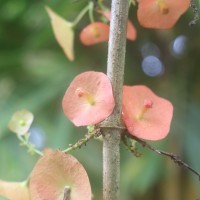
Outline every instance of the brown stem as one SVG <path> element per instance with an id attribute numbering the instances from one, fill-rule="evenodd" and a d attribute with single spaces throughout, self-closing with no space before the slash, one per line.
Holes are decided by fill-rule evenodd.
<path id="1" fill-rule="evenodd" d="M 180 156 L 179 156 L 175 154 L 166 152 L 162 150 L 157 149 L 152 146 L 143 140 L 140 139 L 134 136 L 127 133 L 127 135 L 126 136 L 135 140 L 142 145 L 142 146 L 147 148 L 151 150 L 160 155 L 163 155 L 168 157 L 172 160 L 177 164 L 180 166 L 185 167 L 183 168 L 187 169 L 193 173 L 198 176 L 198 177 L 200 181 L 200 173 L 198 172 L 194 169 L 188 165 L 188 164 L 181 160 Z M 126 142 L 125 145 L 127 145 Z"/>
<path id="2" fill-rule="evenodd" d="M 192 9 L 194 15 L 193 19 L 189 22 L 189 26 L 191 26 L 196 25 L 196 24 L 199 19 L 199 10 L 195 2 L 195 0 L 191 0 L 190 5 Z"/>
<path id="3" fill-rule="evenodd" d="M 111 15 L 109 43 L 108 52 L 107 70 L 107 74 L 111 81 L 113 89 L 113 93 L 115 100 L 115 107 L 112 115 L 106 120 L 101 124 L 101 128 L 103 136 L 103 200 L 119 200 L 120 174 L 120 145 L 122 129 L 117 127 L 123 127 L 121 120 L 122 100 L 122 91 L 124 75 L 125 52 L 126 46 L 126 32 L 127 28 L 128 6 L 128 0 L 112 0 L 111 11 Z"/>

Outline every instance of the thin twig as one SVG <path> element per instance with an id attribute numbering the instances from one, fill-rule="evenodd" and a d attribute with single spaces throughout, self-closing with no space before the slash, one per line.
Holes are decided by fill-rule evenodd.
<path id="1" fill-rule="evenodd" d="M 196 24 L 199 19 L 199 11 L 197 6 L 195 2 L 195 0 L 191 0 L 190 5 L 190 6 L 192 9 L 194 16 L 193 18 L 189 23 L 190 28 L 191 26 L 196 25 Z"/>
<path id="2" fill-rule="evenodd" d="M 127 150 L 133 154 L 133 155 L 137 157 L 141 157 L 142 154 L 139 152 L 138 153 L 136 146 L 135 148 L 135 144 L 136 140 L 134 143 L 133 145 L 133 143 L 129 144 L 126 137 L 122 137 L 122 141 L 124 144 Z"/>
<path id="3" fill-rule="evenodd" d="M 28 139 L 28 136 L 26 137 L 18 135 L 19 136 L 17 136 L 20 141 L 21 141 L 20 145 L 23 146 L 25 146 L 28 150 L 29 153 L 32 154 L 36 153 L 37 155 L 42 156 L 43 156 L 43 153 L 37 149 L 36 149 L 34 144 L 30 143 Z M 27 135 L 29 134 L 28 132 Z"/>
<path id="4" fill-rule="evenodd" d="M 72 145 L 72 144 L 69 145 L 70 147 L 62 151 L 62 152 L 66 153 L 72 150 L 80 149 L 82 146 L 82 145 L 86 145 L 87 142 L 91 139 L 95 137 L 98 137 L 100 134 L 100 130 L 99 128 L 95 128 L 94 130 L 90 132 L 90 131 L 86 134 L 84 138 L 82 138 L 76 142 L 76 143 Z"/>
<path id="5" fill-rule="evenodd" d="M 174 162 L 175 163 L 182 167 L 183 167 L 194 173 L 194 174 L 198 176 L 198 177 L 200 181 L 200 173 L 199 173 L 194 169 L 191 167 L 186 163 L 181 160 L 180 156 L 179 156 L 175 154 L 166 152 L 155 148 L 151 146 L 151 145 L 144 141 L 132 135 L 128 134 L 126 134 L 126 136 L 132 139 L 137 141 L 139 143 L 144 147 L 146 147 L 151 150 L 160 155 L 163 155 L 168 157 L 171 158 Z"/>

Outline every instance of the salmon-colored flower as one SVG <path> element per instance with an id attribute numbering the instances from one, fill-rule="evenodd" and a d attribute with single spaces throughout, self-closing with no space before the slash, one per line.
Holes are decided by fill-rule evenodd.
<path id="1" fill-rule="evenodd" d="M 179 18 L 188 8 L 190 4 L 190 0 L 139 0 L 138 3 L 138 9 L 137 14 L 139 22 L 143 27 L 150 28 L 167 29 L 172 28 Z"/>
<path id="2" fill-rule="evenodd" d="M 105 74 L 100 72 L 89 71 L 81 74 L 76 77 L 71 83 L 65 94 L 62 102 L 62 106 L 65 114 L 76 126 L 83 126 L 96 124 L 102 121 L 109 116 L 112 112 L 115 105 L 112 91 L 112 87 L 109 78 Z"/>
<path id="3" fill-rule="evenodd" d="M 109 35 L 109 26 L 106 24 L 102 22 L 94 22 L 90 24 L 83 29 L 80 34 L 80 39 L 83 44 L 88 46 L 103 42 L 108 41 Z"/>
<path id="4" fill-rule="evenodd" d="M 49 149 L 44 152 L 44 156 L 40 158 L 33 170 L 30 177 L 30 184 L 29 188 L 30 188 L 31 199 L 36 200 L 61 200 L 65 199 L 76 200 L 91 200 L 91 188 L 88 176 L 85 170 L 78 160 L 72 156 L 64 153 L 58 150 L 54 152 Z"/>
<path id="5" fill-rule="evenodd" d="M 151 140 L 158 140 L 162 139 L 167 136 L 170 129 L 170 125 L 173 113 L 173 106 L 169 101 L 155 95 L 148 87 L 141 85 L 137 86 L 123 86 L 123 100 L 122 117 L 125 124 L 130 134 L 142 139 Z"/>
<path id="6" fill-rule="evenodd" d="M 128 20 L 127 25 L 127 36 L 126 34 L 127 39 L 134 41 L 136 39 L 137 35 L 137 34 L 136 30 L 134 26 L 130 20 Z M 109 20 L 111 19 L 111 13 L 110 11 L 106 11 L 98 10 L 97 12 L 103 15 Z"/>

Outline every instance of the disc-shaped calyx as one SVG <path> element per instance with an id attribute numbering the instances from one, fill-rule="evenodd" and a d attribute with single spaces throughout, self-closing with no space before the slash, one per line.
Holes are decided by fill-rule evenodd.
<path id="1" fill-rule="evenodd" d="M 126 35 L 127 39 L 131 40 L 132 41 L 136 40 L 137 34 L 136 30 L 132 22 L 128 19 L 127 24 L 127 33 Z M 97 12 L 103 15 L 110 21 L 111 19 L 111 12 L 109 11 L 98 10 Z"/>
<path id="2" fill-rule="evenodd" d="M 77 126 L 83 126 L 96 124 L 102 121 L 108 117 L 112 112 L 115 105 L 112 91 L 112 87 L 109 79 L 105 74 L 100 72 L 89 71 L 81 74 L 75 77 L 73 81 L 72 81 L 63 98 L 62 104 L 63 110 L 66 116 Z"/>
<path id="3" fill-rule="evenodd" d="M 31 174 L 30 179 L 30 185 L 29 185 L 31 197 L 32 200 L 46 200 L 44 199 L 53 200 L 91 200 L 91 189 L 89 179 L 85 170 L 78 160 L 72 156 L 64 153 L 58 150 L 54 152 L 49 149 L 44 152 L 44 156 L 37 162 Z"/>
<path id="4" fill-rule="evenodd" d="M 167 100 L 157 96 L 147 87 L 142 85 L 137 86 L 123 86 L 123 103 L 122 114 L 123 120 L 130 134 L 135 136 L 139 138 L 150 140 L 159 140 L 165 138 L 168 133 L 170 129 L 170 126 L 173 113 L 173 107 L 171 103 Z"/>
<path id="5" fill-rule="evenodd" d="M 80 39 L 83 44 L 89 46 L 89 45 L 93 45 L 99 43 L 108 41 L 109 37 L 109 25 L 106 24 L 102 22 L 94 22 L 90 24 L 83 29 L 80 34 Z"/>
<path id="6" fill-rule="evenodd" d="M 151 28 L 166 29 L 172 28 L 182 14 L 188 9 L 190 4 L 190 0 L 139 0 L 138 3 L 138 9 L 137 13 L 138 19 L 141 25 L 147 28 Z"/>
<path id="7" fill-rule="evenodd" d="M 28 132 L 30 127 L 32 123 L 34 118 L 33 114 L 29 111 L 25 109 L 18 111 L 14 113 L 8 125 L 9 129 L 13 132 L 19 135 L 23 135 L 27 133 Z"/>

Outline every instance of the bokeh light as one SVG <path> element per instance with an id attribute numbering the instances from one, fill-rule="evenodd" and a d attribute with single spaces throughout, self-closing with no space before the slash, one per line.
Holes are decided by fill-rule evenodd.
<path id="1" fill-rule="evenodd" d="M 160 60 L 160 59 L 155 56 L 148 56 L 144 58 L 142 62 L 142 68 L 145 74 L 152 77 L 158 76 L 163 74 L 164 70 L 164 68 L 163 64 Z"/>
<path id="2" fill-rule="evenodd" d="M 141 53 L 143 58 L 144 58 L 151 55 L 152 56 L 160 57 L 160 50 L 157 45 L 151 42 L 146 42 L 148 43 L 143 44 L 141 48 Z"/>
<path id="3" fill-rule="evenodd" d="M 30 135 L 29 141 L 34 144 L 37 149 L 42 149 L 44 147 L 45 141 L 46 140 L 44 131 L 39 127 L 32 127 L 30 130 L 31 134 Z"/>
<path id="4" fill-rule="evenodd" d="M 170 50 L 172 55 L 176 57 L 180 57 L 181 56 L 185 53 L 187 42 L 187 37 L 183 35 L 180 35 L 178 36 L 174 39 L 170 45 Z"/>

